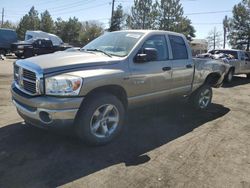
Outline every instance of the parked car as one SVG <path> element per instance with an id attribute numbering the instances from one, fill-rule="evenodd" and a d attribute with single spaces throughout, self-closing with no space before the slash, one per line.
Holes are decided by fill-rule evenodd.
<path id="1" fill-rule="evenodd" d="M 229 71 L 225 77 L 225 79 L 227 82 L 231 82 L 233 78 L 233 75 L 244 74 L 246 74 L 248 79 L 249 77 L 250 79 L 250 57 L 248 53 L 242 50 L 236 50 L 232 49 L 228 50 L 223 49 L 220 49 L 216 50 L 212 50 L 208 52 L 213 55 L 213 58 L 217 59 L 221 58 L 225 58 L 225 62 L 230 65 L 230 67 Z"/>
<path id="2" fill-rule="evenodd" d="M 98 145 L 107 143 L 114 139 L 122 130 L 126 109 L 170 99 L 186 96 L 197 110 L 206 110 L 212 101 L 212 87 L 219 87 L 222 83 L 229 66 L 218 60 L 192 59 L 191 50 L 185 37 L 181 34 L 164 31 L 132 30 L 107 33 L 91 42 L 76 52 L 63 52 L 30 58 L 25 60 L 17 60 L 14 65 L 14 81 L 11 88 L 13 101 L 21 117 L 29 124 L 43 128 L 48 128 L 68 126 L 72 127 L 78 137 L 88 143 Z"/>
<path id="3" fill-rule="evenodd" d="M 11 51 L 11 44 L 15 42 L 17 42 L 17 35 L 15 31 L 11 29 L 9 29 L 1 28 L 0 31 L 0 55 L 5 55 Z"/>
<path id="4" fill-rule="evenodd" d="M 12 44 L 12 50 L 18 58 L 24 57 L 25 58 L 32 57 L 32 56 L 45 54 L 52 53 L 58 51 L 62 51 L 66 49 L 72 47 L 70 46 L 62 46 L 64 45 L 58 46 L 54 46 L 51 40 L 49 39 L 29 39 L 31 40 L 17 42 Z"/>

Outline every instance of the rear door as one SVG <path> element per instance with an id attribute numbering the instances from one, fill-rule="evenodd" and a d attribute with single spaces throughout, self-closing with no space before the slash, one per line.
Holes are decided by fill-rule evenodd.
<path id="1" fill-rule="evenodd" d="M 192 80 L 193 80 L 194 65 L 189 47 L 185 40 L 180 36 L 172 35 L 168 35 L 168 37 L 171 49 L 171 61 L 170 59 L 172 66 L 172 82 L 173 80 L 172 87 L 173 93 L 184 95 L 191 91 Z"/>

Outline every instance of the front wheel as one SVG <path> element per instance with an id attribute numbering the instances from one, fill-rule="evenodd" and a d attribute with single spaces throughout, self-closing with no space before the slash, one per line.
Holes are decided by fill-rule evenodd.
<path id="1" fill-rule="evenodd" d="M 77 115 L 75 126 L 75 132 L 78 137 L 82 140 L 91 145 L 102 145 L 106 144 L 111 141 L 117 136 L 118 136 L 122 129 L 122 126 L 125 114 L 125 110 L 123 105 L 119 99 L 113 95 L 105 93 L 101 93 L 92 96 L 86 99 L 83 103 Z"/>
<path id="2" fill-rule="evenodd" d="M 232 82 L 234 73 L 234 70 L 231 68 L 228 72 L 225 77 L 225 81 L 228 83 Z"/>
<path id="3" fill-rule="evenodd" d="M 212 97 L 212 90 L 211 86 L 207 85 L 204 85 L 200 87 L 191 97 L 191 101 L 193 105 L 196 108 L 194 109 L 200 110 L 204 110 L 208 108 L 211 103 Z"/>

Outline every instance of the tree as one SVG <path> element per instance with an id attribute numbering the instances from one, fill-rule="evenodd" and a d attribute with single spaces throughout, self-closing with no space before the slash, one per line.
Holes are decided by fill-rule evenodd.
<path id="1" fill-rule="evenodd" d="M 229 27 L 229 20 L 227 16 L 225 16 L 225 18 L 223 20 L 223 47 L 225 50 L 226 45 L 227 31 L 228 33 Z"/>
<path id="2" fill-rule="evenodd" d="M 135 29 L 154 29 L 158 26 L 156 26 L 157 22 L 156 22 L 158 14 L 157 15 L 158 11 L 157 12 L 158 2 L 152 3 L 152 0 L 134 0 L 134 4 L 131 9 L 131 15 L 127 18 L 126 23 L 128 28 Z"/>
<path id="3" fill-rule="evenodd" d="M 208 47 L 209 49 L 213 49 L 213 50 L 217 48 L 221 48 L 221 42 L 222 42 L 221 38 L 221 34 L 218 30 L 217 32 L 217 28 L 215 26 L 214 29 L 209 32 L 207 39 L 208 43 Z"/>
<path id="4" fill-rule="evenodd" d="M 64 33 L 66 25 L 66 21 L 62 20 L 61 18 L 57 18 L 57 20 L 55 22 L 55 34 L 59 36 L 61 38 L 62 38 L 63 41 L 64 39 Z"/>
<path id="5" fill-rule="evenodd" d="M 17 26 L 15 26 L 17 25 L 13 23 L 8 20 L 6 20 L 1 27 L 3 28 L 14 29 L 15 30 Z"/>
<path id="6" fill-rule="evenodd" d="M 250 0 L 241 0 L 243 1 L 236 5 L 235 5 L 233 9 L 233 17 L 230 21 L 229 36 L 229 41 L 231 45 L 233 48 L 242 49 L 249 51 L 250 49 Z"/>
<path id="7" fill-rule="evenodd" d="M 35 9 L 33 5 L 28 14 L 24 15 L 21 19 L 17 28 L 17 32 L 18 36 L 20 39 L 24 39 L 25 33 L 28 30 L 36 30 L 40 29 L 40 20 L 38 16 L 38 12 Z"/>
<path id="8" fill-rule="evenodd" d="M 62 38 L 63 41 L 68 43 L 75 44 L 77 45 L 79 42 L 79 36 L 81 28 L 81 23 L 79 22 L 77 18 L 73 17 L 74 18 L 69 18 L 69 20 L 68 21 L 64 21 L 60 18 L 59 17 L 55 23 L 55 28 L 56 32 L 55 32 L 58 36 Z"/>
<path id="9" fill-rule="evenodd" d="M 162 0 L 160 1 L 159 10 L 159 16 L 160 14 L 159 21 L 159 29 L 164 30 L 172 31 L 182 33 L 186 36 L 188 40 L 191 40 L 193 36 L 194 38 L 195 36 L 195 30 L 193 26 L 191 24 L 191 20 L 186 17 L 184 17 L 184 13 L 183 8 L 180 2 L 180 0 Z"/>
<path id="10" fill-rule="evenodd" d="M 42 14 L 41 12 L 41 16 L 40 29 L 45 32 L 52 33 L 54 32 L 54 22 L 50 14 L 46 9 Z"/>
<path id="11" fill-rule="evenodd" d="M 124 20 L 124 16 L 123 9 L 121 4 L 119 4 L 114 12 L 110 28 L 109 27 L 109 31 L 114 31 L 121 30 Z"/>
<path id="12" fill-rule="evenodd" d="M 103 34 L 104 30 L 102 24 L 100 22 L 92 21 L 85 21 L 87 22 L 83 22 L 81 27 L 80 38 L 81 46 L 82 46 L 88 43 L 102 34 Z"/>

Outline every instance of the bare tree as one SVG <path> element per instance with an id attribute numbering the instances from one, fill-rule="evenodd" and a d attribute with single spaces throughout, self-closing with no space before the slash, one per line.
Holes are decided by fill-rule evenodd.
<path id="1" fill-rule="evenodd" d="M 221 32 L 217 31 L 217 29 L 215 26 L 214 29 L 210 31 L 207 38 L 208 44 L 208 48 L 211 49 L 221 48 L 222 44 L 222 36 Z"/>

